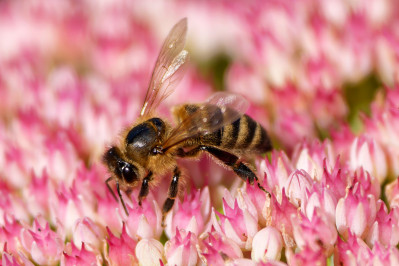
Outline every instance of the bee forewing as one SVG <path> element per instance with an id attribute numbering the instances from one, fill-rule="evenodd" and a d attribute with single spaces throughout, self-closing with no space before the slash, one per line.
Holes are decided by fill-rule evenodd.
<path id="1" fill-rule="evenodd" d="M 188 52 L 184 50 L 187 28 L 187 20 L 185 17 L 175 25 L 169 33 L 164 42 L 156 62 L 148 88 L 146 94 L 143 106 L 141 111 L 141 115 L 147 114 L 171 93 L 181 78 L 181 74 L 185 68 L 183 67 L 188 60 Z"/>
<path id="2" fill-rule="evenodd" d="M 171 64 L 168 68 L 166 72 L 162 78 L 161 83 L 163 83 L 178 71 L 188 60 L 188 53 L 186 50 L 182 50 L 174 59 Z"/>

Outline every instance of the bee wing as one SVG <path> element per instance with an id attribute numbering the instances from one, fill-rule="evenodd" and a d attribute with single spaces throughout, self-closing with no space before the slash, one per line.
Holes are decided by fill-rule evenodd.
<path id="1" fill-rule="evenodd" d="M 142 116 L 151 112 L 155 108 L 167 97 L 169 96 L 173 89 L 181 79 L 188 61 L 188 52 L 184 50 L 187 28 L 187 19 L 183 17 L 172 29 L 169 33 L 164 42 L 154 68 L 141 112 Z"/>
<path id="2" fill-rule="evenodd" d="M 224 92 L 217 92 L 210 97 L 204 104 L 192 106 L 197 106 L 195 110 L 186 110 L 185 115 L 175 129 L 171 133 L 163 145 L 163 150 L 165 151 L 182 142 L 190 138 L 214 132 L 227 125 L 231 124 L 240 118 L 246 111 L 249 105 L 247 100 L 240 95 Z"/>

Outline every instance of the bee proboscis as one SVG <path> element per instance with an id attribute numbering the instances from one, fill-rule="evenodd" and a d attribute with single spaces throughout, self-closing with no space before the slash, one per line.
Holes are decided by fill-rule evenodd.
<path id="1" fill-rule="evenodd" d="M 172 92 L 183 73 L 188 60 L 188 52 L 184 50 L 187 28 L 187 19 L 183 18 L 172 29 L 165 40 L 155 65 L 139 118 L 133 125 L 123 132 L 119 143 L 108 149 L 104 155 L 103 160 L 112 176 L 105 181 L 115 199 L 118 200 L 109 185 L 108 181 L 115 180 L 118 194 L 126 214 L 129 214 L 121 194 L 121 189 L 129 195 L 133 188 L 141 184 L 138 200 L 140 206 L 142 201 L 149 193 L 150 184 L 157 183 L 157 178 L 168 172 L 173 172 L 167 198 L 162 208 L 163 216 L 171 209 L 178 194 L 181 172 L 177 163 L 176 158 L 197 158 L 200 153 L 207 152 L 225 166 L 231 169 L 242 179 L 252 184 L 256 181 L 259 187 L 263 189 L 251 168 L 240 159 L 251 154 L 262 154 L 272 149 L 271 143 L 265 129 L 258 123 L 248 116 L 244 114 L 248 107 L 248 102 L 241 96 L 225 92 L 218 92 L 211 96 L 205 103 L 195 104 L 185 104 L 174 107 L 172 111 L 177 124 L 173 126 L 165 120 L 156 115 L 155 111 L 158 105 Z"/>

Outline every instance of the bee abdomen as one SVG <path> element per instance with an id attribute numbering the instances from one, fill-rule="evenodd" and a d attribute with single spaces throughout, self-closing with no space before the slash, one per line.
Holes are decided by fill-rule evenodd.
<path id="1" fill-rule="evenodd" d="M 231 124 L 223 127 L 220 131 L 221 131 L 221 140 L 220 147 L 228 149 L 238 150 L 243 151 L 251 151 L 259 153 L 263 153 L 271 150 L 272 149 L 270 141 L 265 129 L 261 125 L 255 121 L 250 117 L 244 114 L 242 117 Z"/>
<path id="2" fill-rule="evenodd" d="M 272 149 L 270 140 L 264 128 L 250 117 L 246 115 L 243 115 L 234 122 L 226 125 L 219 129 L 211 133 L 207 133 L 201 136 L 200 140 L 198 140 L 199 144 L 211 145 L 235 152 L 240 153 L 248 151 L 259 153 L 263 153 L 271 150 Z M 227 112 L 223 112 L 220 108 L 213 105 L 204 106 L 200 105 L 188 104 L 182 106 L 176 110 L 176 115 L 179 121 L 183 121 L 185 117 L 197 112 L 200 107 L 201 116 L 195 118 L 200 119 L 206 119 L 207 123 L 194 121 L 192 122 L 211 129 L 215 125 L 223 123 L 226 115 L 231 115 L 233 111 Z"/>

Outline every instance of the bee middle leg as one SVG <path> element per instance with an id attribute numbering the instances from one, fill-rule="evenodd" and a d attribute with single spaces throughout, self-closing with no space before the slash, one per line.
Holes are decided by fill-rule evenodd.
<path id="1" fill-rule="evenodd" d="M 174 172 L 170 186 L 168 192 L 168 197 L 165 202 L 162 209 L 162 224 L 164 224 L 164 219 L 167 213 L 170 211 L 173 206 L 178 193 L 178 184 L 181 173 L 180 169 L 177 166 L 174 170 Z"/>

